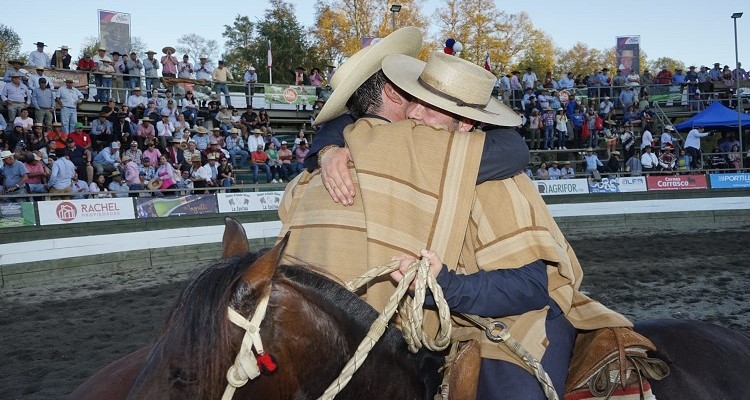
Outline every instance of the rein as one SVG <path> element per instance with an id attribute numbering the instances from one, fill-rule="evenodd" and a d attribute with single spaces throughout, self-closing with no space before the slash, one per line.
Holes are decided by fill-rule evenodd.
<path id="1" fill-rule="evenodd" d="M 370 351 L 385 332 L 389 322 L 397 310 L 401 316 L 402 331 L 410 352 L 415 353 L 423 346 L 432 351 L 442 351 L 450 345 L 452 326 L 449 308 L 435 277 L 429 272 L 429 259 L 423 258 L 410 265 L 402 280 L 388 300 L 384 310 L 372 324 L 367 334 L 341 372 L 318 399 L 323 400 L 330 400 L 343 390 L 366 359 Z M 260 325 L 265 315 L 271 290 L 262 300 L 249 321 L 228 306 L 228 316 L 231 322 L 246 330 L 241 347 L 234 363 L 227 372 L 228 384 L 221 400 L 231 400 L 235 390 L 261 374 L 261 367 L 271 372 L 277 367 L 268 354 L 264 353 L 260 335 Z M 521 344 L 511 337 L 506 325 L 501 322 L 462 313 L 456 313 L 483 330 L 488 339 L 498 344 L 504 343 L 530 367 L 549 400 L 557 400 L 558 398 L 550 377 L 543 369 L 541 363 L 523 348 Z M 435 339 L 424 332 L 424 302 L 427 288 L 431 290 L 438 312 L 440 325 Z M 400 261 L 393 261 L 374 268 L 345 285 L 347 289 L 354 292 L 379 276 L 389 274 L 399 268 Z M 409 287 L 415 281 L 414 300 L 405 295 Z"/>

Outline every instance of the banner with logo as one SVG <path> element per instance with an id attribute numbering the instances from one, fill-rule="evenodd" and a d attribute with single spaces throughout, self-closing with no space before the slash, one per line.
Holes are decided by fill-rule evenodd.
<path id="1" fill-rule="evenodd" d="M 138 218 L 150 218 L 189 215 L 214 214 L 218 212 L 216 197 L 212 194 L 206 195 L 191 195 L 175 197 L 153 198 L 137 198 L 136 201 Z"/>
<path id="2" fill-rule="evenodd" d="M 285 104 L 314 105 L 317 98 L 316 91 L 316 87 L 312 86 L 278 85 L 265 84 L 264 86 L 265 100 L 266 104 Z"/>
<path id="3" fill-rule="evenodd" d="M 44 201 L 38 202 L 38 208 L 40 225 L 49 225 L 90 222 L 134 219 L 135 215 L 133 207 L 133 202 L 131 198 L 103 198 L 99 199 L 88 199 L 53 201 Z"/>
<path id="4" fill-rule="evenodd" d="M 750 173 L 724 173 L 720 174 L 709 174 L 711 189 L 723 189 L 746 188 L 750 188 Z"/>
<path id="5" fill-rule="evenodd" d="M 589 194 L 588 184 L 587 179 L 560 179 L 558 180 L 538 180 L 534 181 L 537 186 L 539 193 L 544 196 L 549 195 L 584 194 Z"/>
<path id="6" fill-rule="evenodd" d="M 0 203 L 0 228 L 18 227 L 25 226 L 32 226 L 36 225 L 36 215 L 34 209 L 34 202 L 20 202 L 18 203 Z"/>
<path id="7" fill-rule="evenodd" d="M 702 174 L 698 175 L 651 175 L 647 177 L 647 186 L 649 191 L 683 190 L 706 189 L 708 188 L 707 180 L 705 175 Z"/>
<path id="8" fill-rule="evenodd" d="M 254 192 L 232 193 L 221 193 L 217 194 L 219 213 L 256 211 L 269 210 L 278 210 L 283 191 L 270 191 L 268 192 Z"/>
<path id="9" fill-rule="evenodd" d="M 621 36 L 616 38 L 616 60 L 618 67 L 621 71 L 621 75 L 626 76 L 630 74 L 631 72 L 640 73 L 640 67 L 639 62 L 640 52 L 639 48 L 640 44 L 640 36 Z"/>
<path id="10" fill-rule="evenodd" d="M 588 183 L 590 193 L 615 193 L 638 192 L 645 192 L 647 189 L 646 178 L 642 176 L 637 177 L 630 177 L 602 178 L 601 181 L 593 181 Z"/>
<path id="11" fill-rule="evenodd" d="M 131 34 L 130 30 L 131 20 L 130 14 L 114 11 L 98 10 L 99 34 L 99 44 L 107 50 L 107 54 L 116 51 L 122 54 L 128 54 L 131 49 Z"/>

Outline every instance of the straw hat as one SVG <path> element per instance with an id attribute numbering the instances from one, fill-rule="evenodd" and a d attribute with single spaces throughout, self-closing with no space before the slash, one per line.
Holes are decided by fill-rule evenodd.
<path id="1" fill-rule="evenodd" d="M 204 134 L 209 132 L 208 131 L 205 127 L 202 126 L 200 126 L 196 128 L 196 132 L 200 134 Z"/>
<path id="2" fill-rule="evenodd" d="M 161 182 L 160 178 L 156 177 L 149 181 L 147 185 L 150 190 L 154 190 L 159 189 L 162 185 L 162 180 Z"/>
<path id="3" fill-rule="evenodd" d="M 176 52 L 175 48 L 170 46 L 167 46 L 162 49 L 162 52 L 166 54 L 168 50 L 169 51 L 173 54 Z"/>
<path id="4" fill-rule="evenodd" d="M 370 45 L 362 49 L 353 55 L 338 68 L 331 81 L 331 85 L 335 90 L 321 110 L 314 122 L 315 126 L 333 119 L 347 112 L 346 103 L 355 91 L 369 78 L 381 69 L 381 64 L 384 58 L 391 54 L 405 54 L 415 58 L 422 45 L 422 35 L 419 29 L 415 27 L 406 27 L 395 31 L 379 41 L 373 40 Z"/>
<path id="5" fill-rule="evenodd" d="M 521 118 L 508 107 L 492 96 L 496 79 L 494 75 L 479 66 L 459 58 L 440 52 L 433 52 L 425 63 L 415 58 L 399 54 L 388 55 L 382 62 L 382 67 L 385 74 L 395 85 L 417 98 L 448 112 L 477 121 L 502 126 L 516 126 L 521 124 Z"/>
<path id="6" fill-rule="evenodd" d="M 199 155 L 193 155 L 191 158 L 191 162 L 202 162 L 201 156 Z"/>

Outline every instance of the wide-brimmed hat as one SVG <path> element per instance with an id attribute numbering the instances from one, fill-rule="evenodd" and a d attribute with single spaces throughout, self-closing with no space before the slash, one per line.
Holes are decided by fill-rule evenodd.
<path id="1" fill-rule="evenodd" d="M 207 155 L 207 160 L 216 160 L 216 157 L 214 153 L 211 153 Z"/>
<path id="2" fill-rule="evenodd" d="M 257 129 L 253 129 L 252 132 L 254 134 L 258 133 L 259 134 L 263 134 L 264 132 L 263 130 L 256 128 Z"/>
<path id="3" fill-rule="evenodd" d="M 141 121 L 142 122 L 151 122 L 151 121 L 150 117 L 146 117 L 148 116 L 144 117 L 143 117 Z"/>
<path id="4" fill-rule="evenodd" d="M 131 160 L 131 156 L 126 153 L 122 156 L 122 159 L 120 160 L 124 161 L 122 162 L 129 161 Z"/>
<path id="5" fill-rule="evenodd" d="M 346 103 L 355 91 L 369 78 L 381 69 L 382 62 L 385 57 L 392 54 L 403 54 L 415 57 L 421 48 L 422 42 L 422 34 L 417 27 L 405 27 L 393 32 L 379 41 L 373 40 L 370 45 L 358 51 L 339 67 L 331 80 L 331 85 L 335 90 L 319 113 L 314 122 L 315 125 L 331 120 L 343 114 L 347 111 Z"/>
<path id="6" fill-rule="evenodd" d="M 43 42 L 35 42 L 37 43 L 33 43 L 37 46 L 47 47 L 45 46 L 47 45 Z"/>
<path id="7" fill-rule="evenodd" d="M 110 177 L 114 178 L 115 177 L 117 176 L 121 176 L 121 173 L 119 171 L 115 170 L 116 171 L 111 172 Z"/>
<path id="8" fill-rule="evenodd" d="M 162 52 L 166 54 L 168 50 L 173 54 L 176 52 L 175 48 L 170 46 L 166 46 L 162 48 Z"/>
<path id="9" fill-rule="evenodd" d="M 158 189 L 162 186 L 162 182 L 160 178 L 156 177 L 149 181 L 147 185 L 150 190 L 154 190 Z"/>
<path id="10" fill-rule="evenodd" d="M 19 60 L 15 59 L 12 59 L 8 61 L 8 64 L 12 65 L 16 64 L 21 65 L 23 65 L 23 62 Z"/>
<path id="11" fill-rule="evenodd" d="M 191 162 L 202 162 L 201 156 L 199 155 L 193 155 L 191 158 Z"/>
<path id="12" fill-rule="evenodd" d="M 208 129 L 202 126 L 199 126 L 194 130 L 198 133 L 204 133 L 202 134 L 208 133 Z"/>
<path id="13" fill-rule="evenodd" d="M 0 159 L 4 159 L 12 156 L 14 154 L 10 151 L 6 150 L 0 152 Z"/>
<path id="14" fill-rule="evenodd" d="M 106 62 L 111 63 L 112 61 L 112 59 L 110 57 L 106 56 L 101 59 L 102 62 Z"/>
<path id="15" fill-rule="evenodd" d="M 157 54 L 156 52 L 152 50 L 148 50 L 147 52 L 146 50 L 146 54 Z"/>
<path id="16" fill-rule="evenodd" d="M 438 51 L 431 53 L 426 63 L 415 58 L 400 54 L 391 54 L 383 60 L 383 73 L 398 87 L 413 96 L 440 109 L 477 121 L 500 126 L 516 126 L 521 124 L 521 118 L 507 106 L 491 95 L 497 80 L 492 73 L 477 65 L 456 57 Z"/>
<path id="17" fill-rule="evenodd" d="M 229 131 L 230 134 L 236 134 L 240 133 L 240 130 L 236 128 L 231 128 Z"/>

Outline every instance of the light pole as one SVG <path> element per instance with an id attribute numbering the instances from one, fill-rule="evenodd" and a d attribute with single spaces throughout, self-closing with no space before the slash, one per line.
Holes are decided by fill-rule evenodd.
<path id="1" fill-rule="evenodd" d="M 740 147 L 740 154 L 743 155 L 743 148 L 742 111 L 742 100 L 740 94 L 740 86 L 739 67 L 740 69 L 738 54 L 737 19 L 741 18 L 744 12 L 736 12 L 731 15 L 734 25 L 735 62 L 736 60 L 735 72 L 737 104 L 738 120 L 738 131 Z M 744 157 L 740 156 L 740 167 L 744 169 Z"/>
<path id="2" fill-rule="evenodd" d="M 391 23 L 392 31 L 396 31 L 396 14 L 399 13 L 402 7 L 400 4 L 392 4 L 390 8 L 391 13 L 392 11 L 391 19 Z"/>

